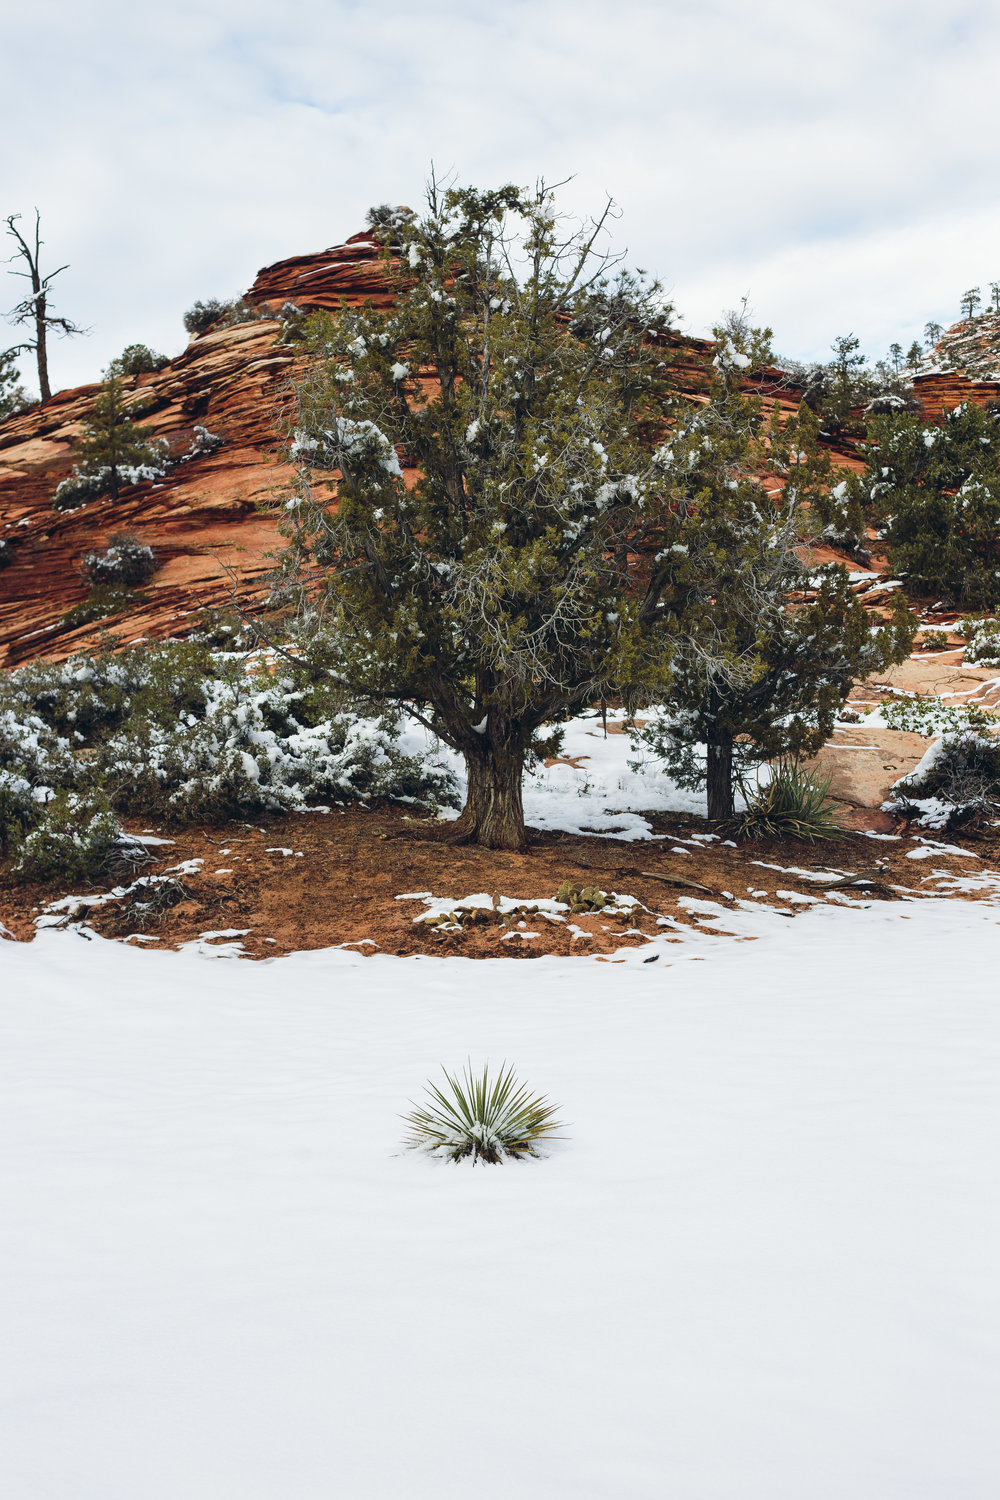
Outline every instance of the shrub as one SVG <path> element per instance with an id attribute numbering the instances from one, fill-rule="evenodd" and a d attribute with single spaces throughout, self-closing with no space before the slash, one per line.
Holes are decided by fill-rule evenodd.
<path id="1" fill-rule="evenodd" d="M 183 322 L 186 332 L 196 337 L 207 330 L 223 316 L 232 304 L 211 297 L 205 301 L 197 300 L 184 315 Z"/>
<path id="2" fill-rule="evenodd" d="M 948 632 L 941 630 L 927 630 L 922 633 L 921 648 L 928 651 L 942 651 L 948 648 L 949 640 Z"/>
<path id="3" fill-rule="evenodd" d="M 106 374 L 118 376 L 132 376 L 160 371 L 169 361 L 168 357 L 154 351 L 144 344 L 137 343 L 126 346 L 122 353 L 110 362 Z"/>
<path id="4" fill-rule="evenodd" d="M 543 1096 L 532 1097 L 525 1086 L 518 1083 L 512 1068 L 502 1063 L 495 1079 L 491 1079 L 488 1063 L 476 1078 L 467 1064 L 462 1079 L 443 1070 L 447 1085 L 446 1090 L 430 1082 L 426 1086 L 428 1102 L 402 1117 L 411 1129 L 406 1145 L 457 1161 L 468 1158 L 497 1165 L 509 1158 L 538 1155 L 537 1145 L 553 1137 L 560 1124 L 555 1118 L 555 1109 Z"/>
<path id="5" fill-rule="evenodd" d="M 93 585 L 113 584 L 131 588 L 148 581 L 157 570 L 158 562 L 152 549 L 132 533 L 116 532 L 110 536 L 107 548 L 102 552 L 88 552 L 82 557 L 80 567 L 82 575 Z"/>
<path id="6" fill-rule="evenodd" d="M 943 703 L 939 698 L 913 698 L 900 697 L 886 700 L 881 705 L 882 715 L 888 728 L 927 736 L 970 729 L 981 730 L 996 722 L 991 715 L 976 705 L 960 706 Z"/>
<path id="7" fill-rule="evenodd" d="M 215 326 L 227 327 L 246 322 L 267 319 L 274 316 L 270 311 L 258 307 L 241 297 L 223 301 L 213 298 L 203 302 L 197 300 L 184 316 L 183 320 L 186 331 L 194 337 L 204 333 Z"/>
<path id="8" fill-rule="evenodd" d="M 992 618 L 966 616 L 960 623 L 958 629 L 967 642 L 963 658 L 964 663 L 986 666 L 1000 666 L 1000 620 Z"/>
<path id="9" fill-rule="evenodd" d="M 895 784 L 893 797 L 883 804 L 884 810 L 899 813 L 925 827 L 940 830 L 980 824 L 1000 813 L 1000 740 L 971 728 L 943 735 L 931 745 L 916 768 Z"/>
<path id="10" fill-rule="evenodd" d="M 21 842 L 26 832 L 37 822 L 41 812 L 41 805 L 33 787 L 26 777 L 5 769 L 0 769 L 0 857 L 6 858 Z"/>
<path id="11" fill-rule="evenodd" d="M 130 590 L 101 584 L 94 586 L 87 598 L 70 609 L 62 618 L 62 627 L 70 630 L 126 612 L 135 606 L 136 597 Z"/>
<path id="12" fill-rule="evenodd" d="M 746 809 L 739 819 L 738 829 L 740 837 L 747 839 L 776 838 L 794 838 L 807 841 L 836 840 L 843 836 L 844 831 L 829 800 L 830 776 L 811 776 L 793 758 L 775 762 L 771 779 L 767 785 L 745 793 Z"/>
<path id="13" fill-rule="evenodd" d="M 36 825 L 25 836 L 12 872 L 16 879 L 37 883 L 93 881 L 107 875 L 132 871 L 150 858 L 142 843 L 126 836 L 105 800 L 91 792 L 85 799 L 71 792 L 61 792 L 46 805 Z"/>

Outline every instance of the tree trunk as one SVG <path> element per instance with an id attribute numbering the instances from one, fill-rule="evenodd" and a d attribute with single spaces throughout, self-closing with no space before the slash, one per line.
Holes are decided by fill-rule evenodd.
<path id="1" fill-rule="evenodd" d="M 714 734 L 710 732 L 707 747 L 707 783 L 708 817 L 710 821 L 724 822 L 732 818 L 734 810 L 733 781 L 733 738 L 722 733 Z"/>
<path id="2" fill-rule="evenodd" d="M 522 781 L 525 753 L 521 745 L 505 745 L 497 748 L 485 742 L 480 753 L 466 754 L 468 785 L 466 804 L 458 820 L 453 824 L 447 837 L 449 843 L 475 843 L 487 848 L 520 851 L 526 847 L 522 794 Z"/>
<path id="3" fill-rule="evenodd" d="M 50 398 L 51 394 L 48 372 L 46 336 L 47 332 L 46 317 L 46 297 L 39 294 L 41 288 L 37 285 L 38 277 L 33 266 L 33 288 L 35 292 L 36 357 L 41 400 L 44 402 Z"/>

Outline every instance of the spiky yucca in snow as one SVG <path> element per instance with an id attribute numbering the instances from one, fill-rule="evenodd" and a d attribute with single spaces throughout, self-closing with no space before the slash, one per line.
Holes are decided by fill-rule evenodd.
<path id="1" fill-rule="evenodd" d="M 411 1129 L 407 1145 L 458 1161 L 467 1157 L 495 1164 L 507 1159 L 537 1154 L 536 1144 L 554 1135 L 561 1125 L 555 1118 L 555 1107 L 542 1096 L 531 1097 L 526 1086 L 518 1082 L 511 1067 L 503 1063 L 494 1079 L 487 1063 L 479 1076 L 474 1076 L 468 1063 L 461 1078 L 443 1069 L 448 1089 L 427 1083 L 428 1103 L 402 1116 Z"/>

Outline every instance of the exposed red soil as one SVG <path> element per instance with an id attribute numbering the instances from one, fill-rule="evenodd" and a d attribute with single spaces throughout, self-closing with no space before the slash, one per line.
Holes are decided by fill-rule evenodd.
<path id="1" fill-rule="evenodd" d="M 710 931 L 684 903 L 712 901 L 731 910 L 738 900 L 769 901 L 792 917 L 808 907 L 779 892 L 843 902 L 893 898 L 895 885 L 920 894 L 949 894 L 938 882 L 942 868 L 950 875 L 975 873 L 1000 857 L 1000 838 L 964 841 L 969 858 L 938 854 L 926 861 L 906 857 L 915 842 L 906 834 L 897 843 L 852 834 L 835 845 L 760 842 L 732 848 L 719 841 L 699 848 L 691 834 L 705 832 L 701 820 L 678 817 L 651 819 L 663 842 L 628 844 L 597 837 L 541 835 L 525 855 L 444 845 L 435 837 L 441 826 L 388 807 L 369 811 L 356 808 L 327 814 L 292 815 L 214 828 L 159 831 L 177 842 L 157 849 L 158 860 L 141 873 L 158 873 L 189 859 L 204 861 L 197 872 L 181 874 L 185 897 L 159 920 L 143 924 L 132 907 L 116 901 L 92 909 L 70 907 L 65 920 L 84 920 L 107 937 L 125 938 L 140 931 L 156 948 L 196 941 L 203 933 L 250 929 L 239 940 L 248 955 L 259 958 L 335 945 L 356 944 L 359 952 L 528 958 L 547 953 L 609 955 L 623 946 L 641 946 L 658 931 L 657 916 Z M 525 901 L 552 898 L 564 881 L 635 897 L 647 908 L 622 917 L 600 912 L 572 916 L 577 931 L 526 913 L 505 922 L 493 914 L 455 934 L 443 934 L 414 919 L 427 909 L 422 901 L 396 898 L 420 892 L 457 900 L 479 893 Z M 0 884 L 0 918 L 17 938 L 30 939 L 38 912 L 63 895 L 83 896 L 115 887 L 110 879 L 88 891 Z M 847 887 L 826 898 L 821 884 L 793 871 L 838 870 L 876 879 L 876 890 Z"/>

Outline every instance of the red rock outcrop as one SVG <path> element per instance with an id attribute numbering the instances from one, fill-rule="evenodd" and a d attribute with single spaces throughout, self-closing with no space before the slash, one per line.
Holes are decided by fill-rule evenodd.
<path id="1" fill-rule="evenodd" d="M 228 603 L 231 569 L 245 599 L 263 594 L 270 552 L 279 541 L 275 519 L 260 508 L 291 479 L 281 459 L 285 417 L 297 361 L 291 349 L 276 343 L 282 324 L 267 317 L 202 334 L 159 372 L 131 378 L 125 385 L 150 403 L 143 421 L 179 455 L 189 446 L 196 423 L 224 440 L 218 451 L 173 464 L 162 482 L 140 485 L 71 513 L 53 511 L 50 497 L 73 464 L 73 447 L 101 387 L 92 385 L 60 392 L 43 405 L 0 423 L 0 618 L 0 664 L 12 666 L 36 656 L 59 660 L 75 650 L 94 648 L 102 628 L 133 638 L 184 634 L 186 617 L 201 609 Z M 292 300 L 303 310 L 392 301 L 378 246 L 360 234 L 341 246 L 263 269 L 245 299 L 265 312 Z M 72 629 L 64 621 L 68 611 L 87 597 L 88 587 L 77 574 L 81 555 L 104 546 L 111 531 L 130 530 L 155 549 L 162 566 L 129 613 Z"/>
<path id="2" fill-rule="evenodd" d="M 291 347 L 276 343 L 282 326 L 274 314 L 289 300 L 303 311 L 361 305 L 390 306 L 394 294 L 378 245 L 362 233 L 340 246 L 278 262 L 261 270 L 245 299 L 265 316 L 253 321 L 208 331 L 157 373 L 130 378 L 125 387 L 150 403 L 143 420 L 180 457 L 188 447 L 196 423 L 224 440 L 218 451 L 173 463 L 162 482 L 143 484 L 70 513 L 53 511 L 50 497 L 73 464 L 73 448 L 100 388 L 97 384 L 60 392 L 44 404 L 0 423 L 0 634 L 0 666 L 13 666 L 39 656 L 59 661 L 76 650 L 93 650 L 104 629 L 128 640 L 183 635 L 200 609 L 228 604 L 234 580 L 244 601 L 262 598 L 279 534 L 268 502 L 290 483 L 291 471 L 283 461 L 285 425 L 299 363 Z M 125 614 L 73 628 L 64 618 L 90 591 L 77 570 L 83 553 L 104 548 L 111 532 L 132 531 L 153 548 L 162 566 Z M 704 392 L 712 344 L 677 335 L 673 352 L 677 379 L 695 400 Z M 766 403 L 794 409 L 797 398 L 779 371 L 771 371 L 756 384 Z M 848 455 L 834 454 L 838 462 L 857 462 Z"/>

